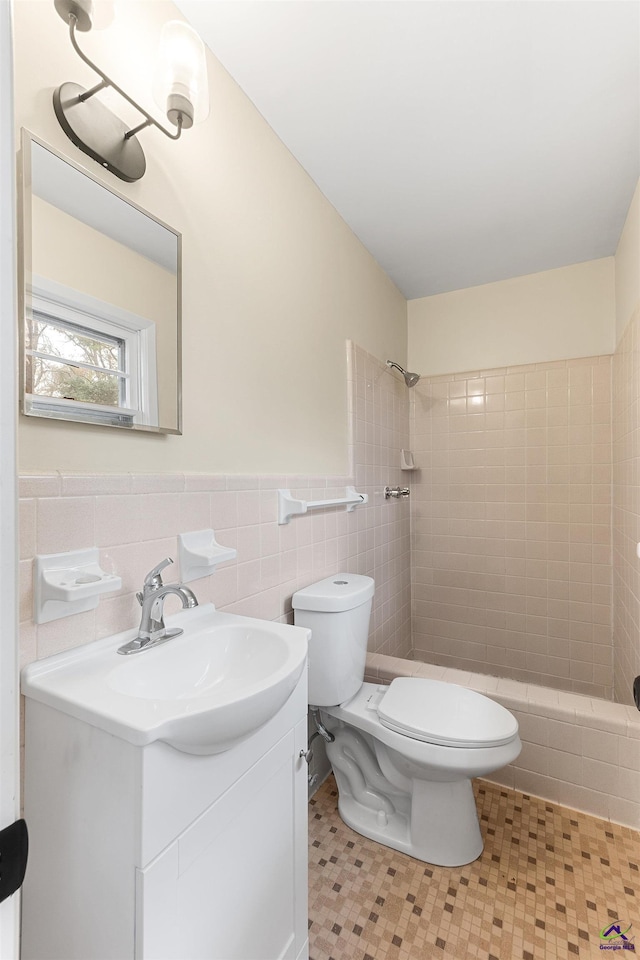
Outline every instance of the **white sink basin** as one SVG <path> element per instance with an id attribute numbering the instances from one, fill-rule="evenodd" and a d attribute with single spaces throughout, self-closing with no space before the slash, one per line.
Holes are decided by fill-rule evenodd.
<path id="1" fill-rule="evenodd" d="M 135 629 L 31 664 L 22 673 L 22 693 L 141 747 L 159 739 L 182 751 L 195 754 L 221 753 L 252 734 L 278 712 L 294 689 L 305 666 L 309 631 L 303 628 L 221 613 L 210 604 L 167 617 L 167 626 L 181 626 L 185 633 L 153 648 L 122 659 L 116 649 L 135 636 Z"/>

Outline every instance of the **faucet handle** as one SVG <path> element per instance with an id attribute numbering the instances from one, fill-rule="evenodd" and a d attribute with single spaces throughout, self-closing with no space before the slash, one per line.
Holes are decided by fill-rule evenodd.
<path id="1" fill-rule="evenodd" d="M 167 557 L 155 566 L 146 576 L 144 582 L 144 588 L 151 587 L 154 589 L 160 588 L 163 584 L 161 572 L 164 568 L 174 562 L 172 558 Z"/>

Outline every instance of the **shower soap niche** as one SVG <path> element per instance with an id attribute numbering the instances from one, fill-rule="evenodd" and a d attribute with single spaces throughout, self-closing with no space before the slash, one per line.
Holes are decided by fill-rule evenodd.
<path id="1" fill-rule="evenodd" d="M 201 530 L 178 535 L 178 548 L 181 577 L 182 582 L 189 582 L 212 574 L 218 564 L 235 559 L 238 552 L 233 548 L 224 547 L 216 542 L 214 529 Z"/>
<path id="2" fill-rule="evenodd" d="M 44 623 L 97 608 L 100 595 L 120 590 L 122 585 L 121 578 L 113 574 L 103 571 L 99 565 L 99 552 L 97 547 L 56 554 L 40 555 L 35 558 L 34 591 L 34 619 L 36 623 Z"/>
<path id="3" fill-rule="evenodd" d="M 410 471 L 415 469 L 415 464 L 413 454 L 410 450 L 401 449 L 400 462 L 401 470 Z"/>

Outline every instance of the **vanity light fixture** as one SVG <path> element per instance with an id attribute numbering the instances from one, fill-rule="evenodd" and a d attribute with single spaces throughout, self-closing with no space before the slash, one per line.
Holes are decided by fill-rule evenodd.
<path id="1" fill-rule="evenodd" d="M 144 153 L 136 135 L 145 127 L 154 126 L 171 139 L 178 140 L 183 130 L 206 118 L 209 112 L 209 98 L 204 44 L 196 32 L 185 22 L 173 21 L 166 23 L 162 29 L 154 88 L 154 97 L 176 131 L 165 128 L 119 86 L 80 49 L 76 33 L 92 30 L 97 6 L 92 0 L 54 0 L 56 10 L 69 27 L 70 40 L 76 53 L 100 78 L 100 82 L 88 90 L 73 82 L 64 83 L 54 91 L 53 102 L 57 118 L 65 133 L 76 146 L 122 180 L 133 182 L 145 175 L 146 163 Z M 143 121 L 132 129 L 94 96 L 109 86 L 141 114 Z"/>

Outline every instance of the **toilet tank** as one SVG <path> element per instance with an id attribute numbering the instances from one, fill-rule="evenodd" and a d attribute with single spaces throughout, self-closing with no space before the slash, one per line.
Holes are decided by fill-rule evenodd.
<path id="1" fill-rule="evenodd" d="M 309 703 L 314 706 L 333 706 L 343 703 L 352 697 L 361 687 L 364 675 L 370 617 L 374 587 L 373 579 L 366 576 L 340 573 L 295 592 L 292 599 L 295 624 L 309 628 L 312 634 L 309 646 Z"/>

